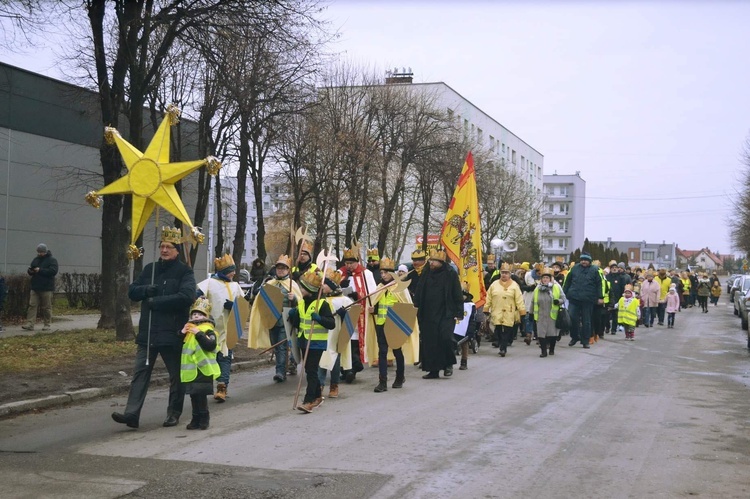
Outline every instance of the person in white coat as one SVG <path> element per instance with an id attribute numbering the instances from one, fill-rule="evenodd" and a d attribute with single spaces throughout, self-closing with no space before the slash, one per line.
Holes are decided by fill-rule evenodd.
<path id="1" fill-rule="evenodd" d="M 240 297 L 244 298 L 244 293 L 238 282 L 233 281 L 236 271 L 235 263 L 231 255 L 226 254 L 220 258 L 214 260 L 215 273 L 205 280 L 197 284 L 198 296 L 205 296 L 210 302 L 215 322 L 214 330 L 217 336 L 217 345 L 219 350 L 216 359 L 221 371 L 220 375 L 217 379 L 217 385 L 214 399 L 218 402 L 224 402 L 226 398 L 230 375 L 232 356 L 232 350 L 227 347 L 227 325 L 235 298 Z"/>

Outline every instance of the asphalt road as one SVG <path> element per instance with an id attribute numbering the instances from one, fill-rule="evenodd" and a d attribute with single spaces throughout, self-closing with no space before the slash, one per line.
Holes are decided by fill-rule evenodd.
<path id="1" fill-rule="evenodd" d="M 167 390 L 158 387 L 149 395 L 138 431 L 112 423 L 108 414 L 123 407 L 124 396 L 0 421 L 0 465 L 3 497 L 304 497 L 483 498 L 520 497 L 539 498 L 750 497 L 750 356 L 738 320 L 724 302 L 705 315 L 695 308 L 678 313 L 676 328 L 637 329 L 636 342 L 626 342 L 622 335 L 610 336 L 588 350 L 560 343 L 555 356 L 540 360 L 538 347 L 515 343 L 504 359 L 484 343 L 478 354 L 469 357 L 469 371 L 456 371 L 452 379 L 422 380 L 420 371 L 409 365 L 405 388 L 375 395 L 376 369 L 367 369 L 354 385 L 343 385 L 341 398 L 327 401 L 310 416 L 292 410 L 293 382 L 277 385 L 271 381 L 272 369 L 233 375 L 228 403 L 211 406 L 211 428 L 206 431 L 185 431 L 185 420 L 176 428 L 162 428 Z"/>

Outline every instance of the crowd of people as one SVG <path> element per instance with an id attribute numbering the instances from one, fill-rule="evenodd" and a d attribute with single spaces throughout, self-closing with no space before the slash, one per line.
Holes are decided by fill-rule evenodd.
<path id="1" fill-rule="evenodd" d="M 131 300 L 141 302 L 136 365 L 125 410 L 111 414 L 115 421 L 137 429 L 155 358 L 161 355 L 170 376 L 169 402 L 164 426 L 178 425 L 186 393 L 191 397 L 192 418 L 186 429 L 206 429 L 209 425 L 208 396 L 224 403 L 228 394 L 233 342 L 227 337 L 233 311 L 240 297 L 254 303 L 249 322 L 249 345 L 268 344 L 276 357 L 272 381 L 282 384 L 302 366 L 307 384 L 297 409 L 306 414 L 314 411 L 328 398 L 339 398 L 341 381 L 352 384 L 365 365 L 379 368 L 375 393 L 388 392 L 388 367 L 395 363 L 395 376 L 389 388 L 400 389 L 406 384 L 406 364 L 418 365 L 427 380 L 451 376 L 460 351 L 460 370 L 468 369 L 468 339 L 479 341 L 484 330 L 502 358 L 519 335 L 526 344 L 538 343 L 541 358 L 555 355 L 556 344 L 569 332 L 570 348 L 580 343 L 585 350 L 606 334 L 622 332 L 626 340 L 635 341 L 636 326 L 674 328 L 677 311 L 698 305 L 707 314 L 709 297 L 715 306 L 722 291 L 717 276 L 687 272 L 634 268 L 612 261 L 605 267 L 584 251 L 577 262 L 544 264 L 496 262 L 489 254 L 484 279 L 486 302 L 477 309 L 467 283 L 461 283 L 444 250 L 414 251 L 411 255 L 411 269 L 368 249 L 366 264 L 361 263 L 358 250 L 346 249 L 340 262 L 326 262 L 322 269 L 312 259 L 312 247 L 304 241 L 295 260 L 282 254 L 268 273 L 262 265 L 252 267 L 256 283 L 246 295 L 234 279 L 236 267 L 230 254 L 214 260 L 214 274 L 197 284 L 192 269 L 178 259 L 181 236 L 178 229 L 163 230 L 159 261 L 147 265 L 128 290 Z M 270 321 L 262 319 L 259 308 L 271 311 Z M 362 310 L 355 318 L 351 311 Z"/>

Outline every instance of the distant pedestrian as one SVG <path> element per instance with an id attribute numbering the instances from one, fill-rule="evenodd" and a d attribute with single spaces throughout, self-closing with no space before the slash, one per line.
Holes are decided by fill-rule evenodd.
<path id="1" fill-rule="evenodd" d="M 648 270 L 646 273 L 646 280 L 641 284 L 640 301 L 643 307 L 643 325 L 648 328 L 653 326 L 657 316 L 659 302 L 660 286 L 658 282 L 654 280 L 654 274 L 652 270 Z"/>
<path id="2" fill-rule="evenodd" d="M 58 272 L 58 262 L 52 255 L 45 243 L 41 243 L 36 247 L 37 255 L 32 261 L 27 271 L 31 278 L 31 292 L 29 304 L 27 312 L 27 324 L 21 327 L 22 329 L 29 330 L 34 330 L 39 306 L 42 312 L 43 322 L 43 330 L 48 330 L 51 328 L 52 310 L 52 303 L 55 287 L 55 277 Z"/>
<path id="3" fill-rule="evenodd" d="M 672 284 L 668 293 L 666 302 L 667 324 L 667 328 L 674 328 L 675 317 L 680 308 L 680 298 L 677 292 L 677 288 L 675 284 Z"/>
<path id="4" fill-rule="evenodd" d="M 593 259 L 589 253 L 583 252 L 580 256 L 580 262 L 570 270 L 564 282 L 563 290 L 569 301 L 569 311 L 572 321 L 570 346 L 574 346 L 579 340 L 582 344 L 583 348 L 588 349 L 592 331 L 592 318 L 594 306 L 604 304 L 603 288 L 598 267 L 591 265 Z"/>
<path id="5" fill-rule="evenodd" d="M 556 327 L 556 320 L 561 306 L 565 300 L 565 296 L 560 285 L 553 278 L 554 271 L 550 268 L 544 268 L 541 272 L 541 281 L 534 291 L 532 305 L 532 309 L 537 326 L 537 332 L 538 340 L 541 350 L 540 358 L 547 357 L 549 350 L 549 355 L 554 355 L 555 351 L 555 346 L 559 335 L 559 331 Z"/>
<path id="6" fill-rule="evenodd" d="M 491 284 L 487 292 L 485 307 L 493 325 L 498 342 L 500 356 L 505 357 L 507 353 L 507 348 L 512 342 L 517 330 L 519 319 L 526 315 L 526 309 L 521 289 L 517 282 L 511 278 L 510 265 L 504 262 L 500 268 L 500 278 Z"/>
<path id="7" fill-rule="evenodd" d="M 719 281 L 715 280 L 711 288 L 711 294 L 710 298 L 711 302 L 715 306 L 717 306 L 719 298 L 722 292 L 722 287 Z"/>
<path id="8" fill-rule="evenodd" d="M 634 297 L 632 285 L 628 284 L 624 287 L 623 295 L 615 306 L 618 311 L 618 325 L 624 329 L 625 333 L 625 340 L 635 341 L 635 331 L 638 320 L 640 316 L 640 307 L 639 299 Z"/>
<path id="9" fill-rule="evenodd" d="M 699 279 L 696 291 L 698 301 L 701 307 L 703 313 L 708 313 L 708 298 L 711 292 L 711 287 L 710 282 L 706 274 L 704 272 Z"/>

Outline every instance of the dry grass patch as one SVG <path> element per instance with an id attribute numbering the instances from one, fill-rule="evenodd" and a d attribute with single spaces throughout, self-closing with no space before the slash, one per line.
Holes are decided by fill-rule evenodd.
<path id="1" fill-rule="evenodd" d="M 83 329 L 45 334 L 4 338 L 0 339 L 0 373 L 19 373 L 37 370 L 43 371 L 64 368 L 78 367 L 82 373 L 86 371 L 87 362 L 103 363 L 124 357 L 133 359 L 137 346 L 133 341 L 116 341 L 114 330 Z"/>

